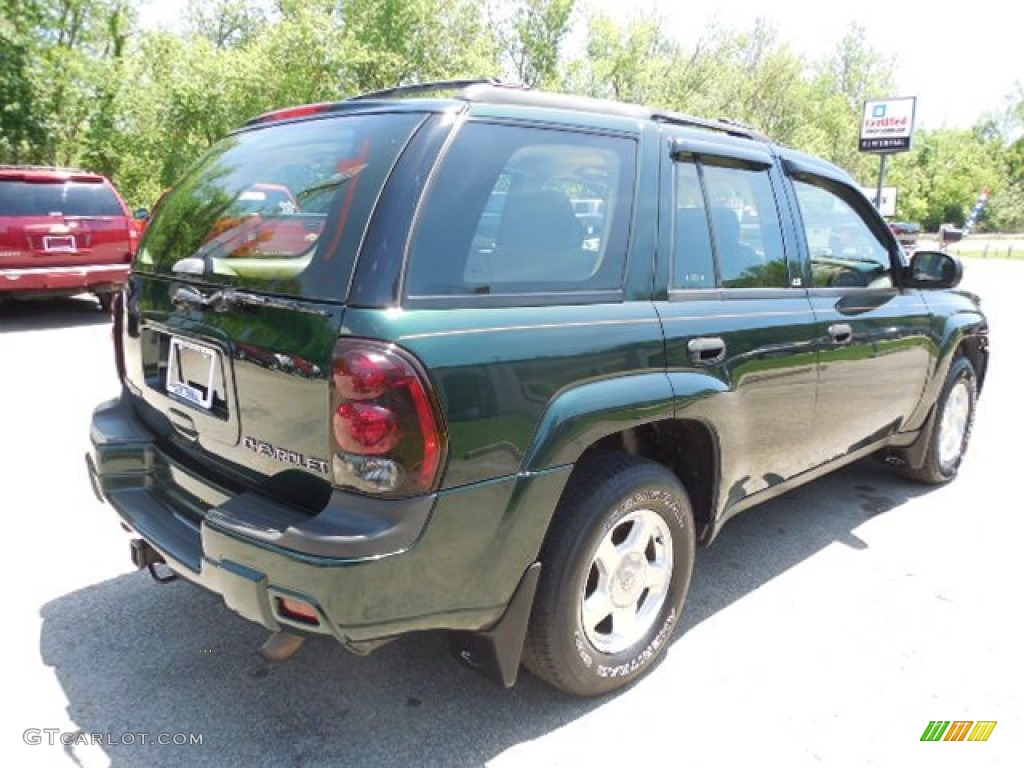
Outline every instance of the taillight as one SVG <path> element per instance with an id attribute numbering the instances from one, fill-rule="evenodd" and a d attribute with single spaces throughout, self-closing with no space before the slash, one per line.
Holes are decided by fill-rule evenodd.
<path id="1" fill-rule="evenodd" d="M 125 256 L 125 263 L 132 263 L 138 249 L 140 233 L 136 226 L 133 223 L 129 225 L 128 235 L 129 233 L 129 249 Z"/>
<path id="2" fill-rule="evenodd" d="M 429 382 L 415 359 L 395 346 L 377 342 L 345 338 L 336 344 L 332 374 L 332 431 L 334 442 L 332 469 L 335 484 L 369 493 L 397 496 L 412 495 L 433 490 L 439 478 L 446 443 L 437 407 L 430 393 Z"/>

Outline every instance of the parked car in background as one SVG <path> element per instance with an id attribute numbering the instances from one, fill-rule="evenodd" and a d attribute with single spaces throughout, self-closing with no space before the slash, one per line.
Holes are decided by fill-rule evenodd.
<path id="1" fill-rule="evenodd" d="M 133 534 L 132 562 L 159 577 L 165 568 L 222 596 L 230 609 L 276 633 L 326 635 L 362 655 L 407 632 L 446 630 L 457 658 L 508 686 L 515 681 L 521 661 L 541 679 L 573 694 L 596 695 L 622 687 L 651 669 L 680 626 L 698 546 L 710 544 L 730 517 L 872 453 L 918 481 L 937 484 L 957 477 L 988 366 L 988 324 L 976 297 L 956 289 L 963 268 L 954 255 L 920 249 L 910 258 L 847 172 L 734 123 L 483 82 L 413 85 L 335 103 L 285 109 L 254 119 L 213 148 L 178 182 L 156 210 L 112 321 L 122 393 L 94 412 L 88 468 L 94 489 Z"/>
<path id="2" fill-rule="evenodd" d="M 87 292 L 95 294 L 102 308 L 109 310 L 112 299 L 127 280 L 131 261 L 136 251 L 140 233 L 131 213 L 110 181 L 101 175 L 80 170 L 39 166 L 0 166 L 0 300 L 58 297 Z"/>
<path id="3" fill-rule="evenodd" d="M 916 247 L 918 239 L 921 233 L 921 225 L 915 222 L 903 221 L 889 222 L 890 229 L 896 238 L 907 251 L 912 250 Z"/>

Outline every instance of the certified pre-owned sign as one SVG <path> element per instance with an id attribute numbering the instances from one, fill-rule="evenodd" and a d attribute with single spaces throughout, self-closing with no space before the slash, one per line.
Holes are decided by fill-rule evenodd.
<path id="1" fill-rule="evenodd" d="M 916 97 L 902 97 L 867 101 L 865 103 L 860 135 L 859 148 L 861 152 L 890 153 L 910 150 L 913 131 Z"/>

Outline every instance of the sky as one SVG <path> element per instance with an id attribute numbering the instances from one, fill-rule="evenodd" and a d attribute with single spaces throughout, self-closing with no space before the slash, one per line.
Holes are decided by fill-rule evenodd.
<path id="1" fill-rule="evenodd" d="M 868 45 L 883 56 L 893 56 L 896 92 L 874 96 L 917 96 L 916 128 L 969 128 L 986 113 L 1003 112 L 1016 82 L 1024 82 L 1024 37 L 1017 13 L 1000 19 L 995 4 L 930 0 L 924 3 L 893 0 L 713 0 L 580 0 L 580 4 L 607 14 L 621 21 L 633 10 L 652 9 L 663 19 L 665 33 L 687 45 L 695 42 L 713 20 L 737 30 L 749 30 L 759 15 L 770 22 L 793 51 L 814 59 L 826 56 L 855 22 L 865 27 Z M 149 0 L 139 14 L 144 27 L 177 27 L 183 19 L 188 0 Z"/>
<path id="2" fill-rule="evenodd" d="M 738 30 L 749 30 L 758 16 L 767 19 L 793 51 L 814 59 L 828 55 L 854 22 L 864 26 L 868 45 L 883 56 L 893 56 L 896 92 L 877 96 L 917 96 L 915 127 L 938 128 L 968 128 L 987 112 L 1002 112 L 1016 81 L 1024 82 L 1024 39 L 1020 22 L 1024 12 L 1000 19 L 995 4 L 930 0 L 924 3 L 895 0 L 742 0 L 680 0 L 655 2 L 651 0 L 584 0 L 590 6 L 621 20 L 626 15 L 624 8 L 653 9 L 663 18 L 665 34 L 686 43 L 694 43 L 713 20 Z"/>

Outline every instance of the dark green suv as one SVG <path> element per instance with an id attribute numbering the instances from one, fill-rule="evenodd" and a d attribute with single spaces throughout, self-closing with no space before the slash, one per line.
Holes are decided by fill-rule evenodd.
<path id="1" fill-rule="evenodd" d="M 919 251 L 910 261 L 851 177 L 826 162 L 778 146 L 740 125 L 482 82 L 411 87 L 264 114 L 218 143 L 162 200 L 146 233 L 115 316 L 115 347 L 123 394 L 95 410 L 89 466 L 95 488 L 132 532 L 136 565 L 173 572 L 222 595 L 229 608 L 275 632 L 328 634 L 360 654 L 409 631 L 444 629 L 462 660 L 511 686 L 521 664 L 561 689 L 584 695 L 614 690 L 644 673 L 670 642 L 687 596 L 697 543 L 708 544 L 732 515 L 869 454 L 879 452 L 914 478 L 937 484 L 954 478 L 966 447 L 988 357 L 986 322 L 974 297 L 955 290 L 961 266 L 945 253 Z"/>

